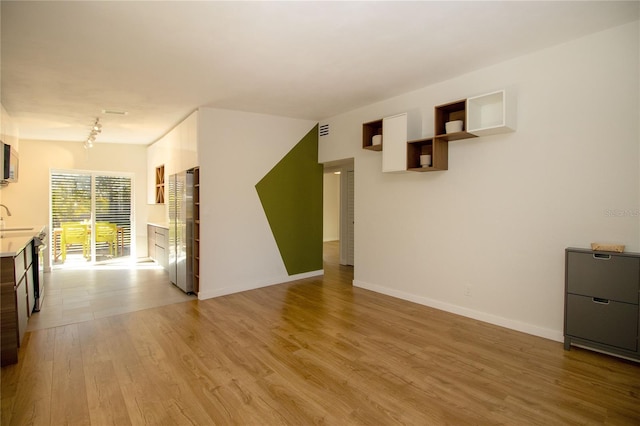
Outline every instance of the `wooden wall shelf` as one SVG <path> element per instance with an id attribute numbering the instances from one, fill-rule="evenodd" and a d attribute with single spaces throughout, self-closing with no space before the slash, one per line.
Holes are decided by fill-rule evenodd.
<path id="1" fill-rule="evenodd" d="M 194 221 L 193 236 L 194 241 L 192 254 L 193 262 L 192 266 L 193 274 L 193 291 L 197 294 L 199 291 L 200 267 L 200 168 L 196 166 L 193 170 L 193 217 Z"/>
<path id="2" fill-rule="evenodd" d="M 514 101 L 506 90 L 501 90 L 495 92 L 473 97 L 467 99 L 466 105 L 468 121 L 467 130 L 471 133 L 477 136 L 482 136 L 510 132 L 515 131 L 515 114 Z"/>
<path id="3" fill-rule="evenodd" d="M 164 204 L 165 200 L 165 190 L 164 192 L 165 184 L 165 169 L 164 164 L 160 166 L 156 167 L 155 178 L 155 200 L 156 204 Z"/>
<path id="4" fill-rule="evenodd" d="M 452 141 L 477 137 L 474 135 L 465 131 L 467 121 L 466 104 L 466 100 L 460 100 L 435 107 L 434 115 L 435 119 L 434 127 L 436 135 L 439 138 L 446 141 Z M 452 133 L 446 133 L 446 123 L 455 120 L 463 120 L 463 131 Z"/>
<path id="5" fill-rule="evenodd" d="M 515 130 L 515 102 L 505 89 L 490 93 L 451 102 L 434 107 L 434 125 L 435 137 L 406 141 L 406 167 L 402 164 L 403 160 L 398 156 L 404 156 L 404 142 L 413 126 L 409 126 L 406 113 L 364 123 L 362 134 L 362 147 L 367 150 L 382 151 L 387 138 L 387 151 L 383 152 L 383 172 L 414 171 L 419 172 L 448 170 L 448 142 L 513 131 Z M 462 131 L 446 133 L 446 122 L 461 120 L 463 124 Z M 432 155 L 431 167 L 420 167 L 420 155 Z M 374 145 L 372 140 L 375 135 L 385 135 L 380 144 Z M 386 120 L 387 126 L 383 125 Z"/>
<path id="6" fill-rule="evenodd" d="M 377 120 L 363 124 L 362 146 L 364 150 L 365 149 L 376 151 L 382 151 L 384 141 L 377 145 L 373 145 L 373 136 L 378 135 L 382 136 L 383 130 L 383 120 L 381 119 Z"/>
<path id="7" fill-rule="evenodd" d="M 448 143 L 444 140 L 436 138 L 426 138 L 407 142 L 407 171 L 423 172 L 436 171 L 448 170 Z M 427 167 L 420 166 L 420 155 L 431 155 L 431 166 Z"/>

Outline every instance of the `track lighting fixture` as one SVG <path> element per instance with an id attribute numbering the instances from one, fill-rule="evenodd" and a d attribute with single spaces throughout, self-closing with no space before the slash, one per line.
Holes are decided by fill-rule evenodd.
<path id="1" fill-rule="evenodd" d="M 102 124 L 99 122 L 99 118 L 97 117 L 92 127 L 88 137 L 83 146 L 87 149 L 92 148 L 98 134 L 100 134 L 102 130 Z"/>

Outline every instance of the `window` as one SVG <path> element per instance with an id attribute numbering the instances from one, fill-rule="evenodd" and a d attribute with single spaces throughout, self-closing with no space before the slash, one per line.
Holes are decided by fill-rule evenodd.
<path id="1" fill-rule="evenodd" d="M 100 261 L 130 256 L 132 249 L 132 178 L 128 175 L 69 171 L 51 171 L 51 206 L 52 252 L 54 265 L 87 260 Z M 88 231 L 85 244 L 76 239 L 74 244 L 66 244 L 63 251 L 63 227 L 64 223 L 77 223 L 86 227 Z M 104 233 L 111 228 L 115 234 L 110 237 Z"/>

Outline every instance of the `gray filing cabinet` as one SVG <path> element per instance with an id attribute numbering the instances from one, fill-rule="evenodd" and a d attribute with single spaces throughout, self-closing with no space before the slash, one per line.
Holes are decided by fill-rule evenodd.
<path id="1" fill-rule="evenodd" d="M 564 348 L 568 351 L 572 344 L 640 361 L 639 333 L 640 323 L 639 297 L 640 293 L 640 253 L 621 253 L 605 252 L 574 248 L 566 248 L 565 253 L 565 303 Z"/>

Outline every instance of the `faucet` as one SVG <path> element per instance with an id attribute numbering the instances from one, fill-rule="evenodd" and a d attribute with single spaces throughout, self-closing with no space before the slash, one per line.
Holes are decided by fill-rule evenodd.
<path id="1" fill-rule="evenodd" d="M 3 218 L 0 214 L 0 230 L 3 230 L 5 227 L 4 216 Z M 4 207 L 7 213 L 7 216 L 11 216 L 11 212 L 9 211 L 8 207 L 3 204 L 0 204 L 0 207 Z"/>
<path id="2" fill-rule="evenodd" d="M 11 217 L 11 213 L 7 206 L 3 204 L 0 204 L 0 207 L 4 207 L 5 211 L 6 209 L 7 215 L 7 216 Z"/>

